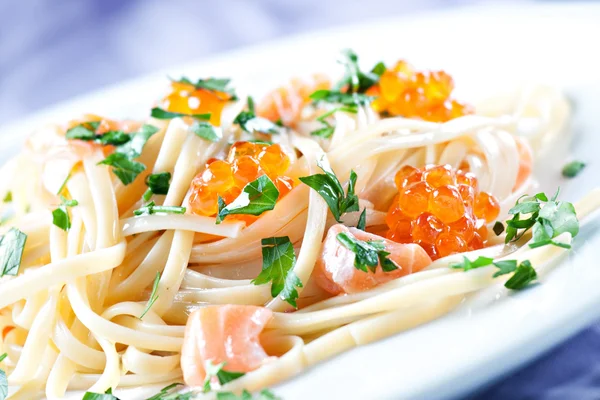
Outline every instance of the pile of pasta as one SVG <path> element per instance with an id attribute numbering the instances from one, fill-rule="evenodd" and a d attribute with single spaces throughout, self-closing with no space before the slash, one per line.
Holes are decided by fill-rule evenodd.
<path id="1" fill-rule="evenodd" d="M 352 188 L 358 197 L 358 208 L 341 216 L 343 224 L 354 227 L 364 218 L 364 229 L 385 235 L 386 213 L 397 192 L 393 176 L 404 166 L 447 165 L 467 169 L 478 178 L 479 188 L 498 199 L 501 221 L 522 196 L 534 189 L 534 179 L 530 175 L 516 188 L 520 162 L 517 140 L 525 140 L 532 149 L 534 160 L 548 152 L 558 138 L 568 134 L 569 106 L 560 92 L 545 86 L 526 87 L 475 104 L 471 111 L 442 121 L 415 115 L 400 115 L 389 105 L 361 100 L 385 95 L 358 88 L 364 77 L 351 72 L 345 86 L 323 89 L 348 96 L 324 103 L 298 94 L 299 104 L 284 114 L 278 101 L 294 105 L 293 93 L 301 93 L 296 81 L 269 101 L 278 119 L 269 115 L 269 106 L 238 99 L 216 80 L 174 82 L 173 95 L 153 109 L 150 119 L 112 123 L 100 134 L 95 133 L 108 119 L 90 116 L 60 125 L 43 127 L 29 138 L 24 149 L 3 166 L 0 196 L 4 197 L 1 250 L 4 270 L 0 283 L 0 353 L 8 354 L 2 364 L 15 399 L 61 398 L 71 389 L 102 393 L 111 387 L 118 396 L 119 389 L 183 381 L 180 361 L 187 319 L 194 310 L 211 305 L 251 305 L 269 308 L 273 313 L 259 339 L 270 359 L 257 369 L 221 385 L 220 390 L 238 393 L 243 389 L 254 391 L 269 387 L 345 350 L 400 332 L 447 314 L 472 292 L 509 279 L 511 274 L 496 276 L 494 265 L 462 270 L 451 265 L 479 258 L 529 260 L 538 272 L 560 259 L 568 246 L 528 247 L 532 231 L 505 245 L 505 234 L 489 235 L 484 248 L 439 258 L 422 270 L 361 291 L 334 296 L 320 289 L 311 279 L 328 230 L 337 223 L 324 196 L 298 180 L 330 168 L 347 191 L 352 173 L 358 177 Z M 193 212 L 198 189 L 192 184 L 214 159 L 225 160 L 231 145 L 240 141 L 277 143 L 290 159 L 284 175 L 293 183 L 272 209 L 246 219 L 222 212 L 224 204 L 218 205 L 218 216 Z M 287 237 L 295 250 L 296 309 L 267 282 L 254 282 L 263 267 L 263 239 Z M 116 129 L 142 136 L 141 143 L 101 145 L 102 136 Z M 169 183 L 164 192 L 149 192 L 147 175 L 169 173 Z M 177 100 L 191 95 L 185 89 L 191 84 L 201 95 L 183 111 L 173 111 Z M 104 162 L 116 152 L 146 167 L 137 172 L 122 164 Z M 596 207 L 596 201 L 588 197 L 575 206 L 580 221 Z M 208 116 L 198 116 L 198 106 L 210 104 L 209 94 L 217 96 Z M 65 137 L 66 132 L 82 125 L 85 129 L 75 141 Z M 27 237 L 17 256 L 8 239 L 22 240 Z M 552 240 L 568 245 L 573 236 L 567 232 Z M 386 74 L 374 69 L 370 76 L 383 80 Z M 228 200 L 223 192 L 217 201 Z M 323 128 L 326 134 L 313 134 Z"/>

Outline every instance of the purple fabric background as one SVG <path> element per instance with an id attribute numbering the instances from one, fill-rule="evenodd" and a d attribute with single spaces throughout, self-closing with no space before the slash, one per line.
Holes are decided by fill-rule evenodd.
<path id="1" fill-rule="evenodd" d="M 297 1 L 275 0 L 240 1 L 228 0 L 215 1 L 107 0 L 32 0 L 10 1 L 0 1 L 0 120 L 7 121 L 67 98 L 173 64 L 187 61 L 225 50 L 290 34 L 377 17 L 475 2 L 456 0 L 368 0 L 305 0 Z M 539 359 L 472 395 L 470 399 L 549 399 L 600 399 L 600 353 L 600 326 L 595 325 Z"/>

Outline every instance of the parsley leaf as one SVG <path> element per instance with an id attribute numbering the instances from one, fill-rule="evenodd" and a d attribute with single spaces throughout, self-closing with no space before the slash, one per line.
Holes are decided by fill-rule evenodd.
<path id="1" fill-rule="evenodd" d="M 562 170 L 562 175 L 565 177 L 572 178 L 576 176 L 584 169 L 586 165 L 584 162 L 578 161 L 572 161 L 564 166 Z"/>
<path id="2" fill-rule="evenodd" d="M 372 73 L 380 77 L 386 70 L 386 67 L 384 63 L 383 62 L 379 62 L 372 68 L 371 73 Z"/>
<path id="3" fill-rule="evenodd" d="M 65 231 L 69 230 L 71 226 L 71 223 L 67 207 L 73 207 L 78 205 L 77 200 L 68 200 L 64 197 L 60 196 L 61 200 L 61 204 L 56 209 L 52 211 L 53 220 L 53 224 Z"/>
<path id="4" fill-rule="evenodd" d="M 358 197 L 354 192 L 357 176 L 355 172 L 351 170 L 348 186 L 347 194 L 345 196 L 343 188 L 339 180 L 329 165 L 322 164 L 320 160 L 317 164 L 326 174 L 317 174 L 299 178 L 299 180 L 319 193 L 323 197 L 337 222 L 341 222 L 341 215 L 347 212 L 354 211 L 359 211 L 359 206 Z"/>
<path id="5" fill-rule="evenodd" d="M 501 260 L 503 261 L 498 261 L 493 263 L 498 269 L 498 271 L 494 273 L 493 277 L 497 277 L 506 274 L 513 272 L 517 269 L 517 261 L 515 260 Z"/>
<path id="6" fill-rule="evenodd" d="M 120 130 L 113 130 L 102 133 L 96 133 L 96 131 L 99 126 L 99 122 L 85 122 L 67 130 L 65 137 L 71 140 L 75 139 L 85 141 L 91 141 L 103 145 L 109 145 L 118 146 L 127 143 L 132 138 L 129 134 Z"/>
<path id="7" fill-rule="evenodd" d="M 198 136 L 205 140 L 212 142 L 217 142 L 221 139 L 221 135 L 216 131 L 214 126 L 207 122 L 196 121 L 190 126 L 190 130 Z"/>
<path id="8" fill-rule="evenodd" d="M 215 395 L 217 400 L 283 400 L 274 394 L 268 389 L 264 389 L 256 395 L 253 396 L 251 393 L 244 389 L 239 397 L 238 395 L 231 392 L 219 392 Z"/>
<path id="9" fill-rule="evenodd" d="M 16 228 L 12 227 L 0 238 L 0 276 L 8 275 L 17 276 L 20 266 L 23 252 L 27 238 L 27 235 Z"/>
<path id="10" fill-rule="evenodd" d="M 462 269 L 465 271 L 478 268 L 485 266 L 491 265 L 493 262 L 493 258 L 486 257 L 480 256 L 475 261 L 471 261 L 466 257 L 463 256 L 463 261 L 458 263 L 454 263 L 450 265 L 450 268 L 458 269 Z"/>
<path id="11" fill-rule="evenodd" d="M 143 124 L 140 130 L 130 135 L 131 140 L 125 144 L 117 147 L 116 152 L 124 154 L 131 158 L 136 158 L 140 156 L 142 152 L 143 148 L 147 142 L 153 135 L 160 130 L 156 127 L 151 125 Z"/>
<path id="12" fill-rule="evenodd" d="M 209 120 L 211 116 L 211 113 L 197 114 L 188 114 L 175 112 L 171 112 L 158 107 L 151 108 L 151 116 L 154 118 L 163 120 L 176 118 L 181 117 L 191 117 L 195 119 L 202 120 Z"/>
<path id="13" fill-rule="evenodd" d="M 135 216 L 146 215 L 150 215 L 158 213 L 175 214 L 183 214 L 187 211 L 185 207 L 177 206 L 157 206 L 152 200 L 151 202 L 133 212 Z"/>
<path id="14" fill-rule="evenodd" d="M 241 372 L 226 371 L 222 369 L 226 364 L 226 362 L 221 362 L 220 364 L 214 365 L 212 364 L 211 360 L 206 360 L 205 367 L 206 375 L 203 388 L 203 392 L 206 393 L 212 390 L 211 385 L 211 381 L 213 377 L 217 377 L 220 385 L 223 385 L 241 377 L 245 375 L 245 373 Z"/>
<path id="15" fill-rule="evenodd" d="M 388 272 L 398 269 L 397 264 L 387 257 L 390 253 L 385 251 L 385 247 L 382 241 L 371 241 L 367 242 L 358 239 L 352 235 L 345 232 L 341 232 L 336 237 L 337 239 L 342 245 L 355 254 L 354 264 L 355 268 L 364 272 L 371 270 L 375 274 L 376 268 L 380 263 L 383 271 Z"/>
<path id="16" fill-rule="evenodd" d="M 146 177 L 145 182 L 149 189 L 144 193 L 143 198 L 144 201 L 148 201 L 153 194 L 163 195 L 167 194 L 170 186 L 171 172 L 160 172 L 162 173 L 151 174 Z"/>
<path id="17" fill-rule="evenodd" d="M 357 108 L 354 104 L 354 106 L 343 106 L 337 107 L 331 110 L 316 118 L 316 120 L 322 123 L 323 127 L 319 129 L 312 131 L 310 135 L 321 137 L 327 139 L 331 137 L 334 133 L 335 127 L 330 124 L 326 119 L 328 117 L 339 111 L 351 113 L 357 113 Z"/>
<path id="18" fill-rule="evenodd" d="M 356 106 L 370 103 L 373 99 L 373 97 L 364 94 L 352 93 L 344 93 L 339 91 L 322 89 L 314 92 L 310 95 L 311 100 L 316 103 L 319 102 L 324 102 L 337 104 L 341 104 L 347 106 Z"/>
<path id="19" fill-rule="evenodd" d="M 529 260 L 525 260 L 520 263 L 515 272 L 513 276 L 505 283 L 505 287 L 509 289 L 516 290 L 520 290 L 526 287 L 530 283 L 536 279 L 537 279 L 537 274 L 535 270 L 532 266 Z"/>
<path id="20" fill-rule="evenodd" d="M 218 211 L 216 222 L 219 225 L 227 215 L 234 214 L 247 214 L 257 216 L 274 208 L 279 195 L 279 191 L 275 185 L 267 175 L 262 175 L 255 180 L 245 185 L 240 195 L 232 202 L 227 206 L 219 195 L 218 200 Z"/>
<path id="21" fill-rule="evenodd" d="M 280 295 L 281 299 L 287 302 L 292 306 L 297 307 L 296 301 L 298 294 L 296 287 L 303 287 L 302 282 L 296 275 L 293 270 L 296 260 L 294 249 L 289 237 L 277 237 L 265 238 L 261 240 L 263 263 L 261 273 L 251 283 L 258 285 L 272 282 L 271 291 L 272 298 L 274 298 Z"/>
<path id="22" fill-rule="evenodd" d="M 12 192 L 10 191 L 8 191 L 3 199 L 3 203 L 9 203 L 13 201 L 12 196 Z"/>
<path id="23" fill-rule="evenodd" d="M 346 71 L 342 80 L 335 85 L 334 89 L 340 90 L 347 86 L 348 92 L 357 93 L 363 93 L 372 86 L 376 84 L 379 80 L 380 75 L 385 71 L 385 66 L 381 62 L 374 67 L 373 71 L 369 72 L 362 72 L 358 65 L 358 57 L 355 52 L 349 49 L 342 50 L 342 60 L 339 62 L 344 66 Z M 383 71 L 380 70 L 383 66 Z"/>
<path id="24" fill-rule="evenodd" d="M 359 217 L 359 219 L 357 225 L 357 229 L 359 229 L 365 231 L 366 225 L 366 208 L 364 208 Z"/>
<path id="25" fill-rule="evenodd" d="M 191 391 L 184 393 L 168 393 L 178 386 L 183 386 L 183 383 L 173 383 L 161 389 L 160 392 L 151 397 L 145 400 L 190 400 L 194 397 L 195 393 Z"/>
<path id="26" fill-rule="evenodd" d="M 552 240 L 564 232 L 569 232 L 573 238 L 578 234 L 579 226 L 574 206 L 570 202 L 557 201 L 558 191 L 549 201 L 545 193 L 539 193 L 532 197 L 525 197 L 518 200 L 516 205 L 509 210 L 509 214 L 513 214 L 513 218 L 507 221 L 506 237 L 505 242 L 517 240 L 528 230 L 532 228 L 532 242 L 528 245 L 532 248 L 539 247 L 550 244 L 565 248 L 570 248 L 570 245 L 557 242 Z M 519 235 L 520 228 L 522 230 Z"/>
<path id="27" fill-rule="evenodd" d="M 230 96 L 230 100 L 236 100 L 237 98 L 236 94 L 234 89 L 228 87 L 231 79 L 225 78 L 215 78 L 199 79 L 195 82 L 192 82 L 189 78 L 183 77 L 175 82 L 178 82 L 193 85 L 197 89 L 204 89 L 206 90 L 220 92 L 228 94 Z"/>
<path id="28" fill-rule="evenodd" d="M 247 99 L 248 111 L 241 111 L 235 118 L 233 123 L 239 125 L 242 130 L 249 133 L 280 134 L 280 126 L 263 117 L 258 117 L 255 113 L 253 98 L 249 97 Z"/>
<path id="29" fill-rule="evenodd" d="M 86 392 L 83 397 L 82 400 L 119 400 L 116 396 L 112 395 L 112 391 L 110 388 L 103 394 L 102 394 L 91 392 Z"/>
<path id="30" fill-rule="evenodd" d="M 505 229 L 504 226 L 501 221 L 496 221 L 493 227 L 493 232 L 498 236 L 503 233 Z"/>
<path id="31" fill-rule="evenodd" d="M 139 318 L 142 319 L 151 308 L 158 298 L 158 296 L 157 292 L 161 274 L 157 271 L 156 274 L 151 293 L 146 306 L 143 312 L 140 316 Z"/>

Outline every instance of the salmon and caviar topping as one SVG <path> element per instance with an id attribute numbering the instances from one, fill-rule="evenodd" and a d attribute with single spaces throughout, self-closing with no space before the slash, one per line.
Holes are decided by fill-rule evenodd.
<path id="1" fill-rule="evenodd" d="M 310 101 L 310 95 L 317 90 L 325 90 L 330 88 L 331 84 L 329 80 L 325 75 L 316 74 L 306 81 L 298 78 L 292 79 L 288 85 L 278 88 L 267 95 L 257 106 L 257 115 L 268 119 L 274 122 L 280 121 L 287 126 L 294 126 L 300 119 L 302 110 Z"/>
<path id="2" fill-rule="evenodd" d="M 421 246 L 414 244 L 400 244 L 384 238 L 355 228 L 350 228 L 338 223 L 330 228 L 323 243 L 320 257 L 317 262 L 313 276 L 317 285 L 332 294 L 353 293 L 364 291 L 386 282 L 421 270 L 431 263 L 431 259 Z M 356 264 L 356 259 L 358 255 L 344 244 L 347 240 L 358 241 L 358 246 L 369 246 L 379 250 L 376 261 L 371 268 L 359 269 Z"/>
<path id="3" fill-rule="evenodd" d="M 451 76 L 443 71 L 417 71 L 406 61 L 400 60 L 391 68 L 386 69 L 381 75 L 379 82 L 368 89 L 366 94 L 376 97 L 372 104 L 374 109 L 381 113 L 386 113 L 396 116 L 403 116 L 409 118 L 417 118 L 434 122 L 444 122 L 465 115 L 473 113 L 473 108 L 452 98 L 452 93 L 454 89 L 454 82 Z"/>
<path id="4" fill-rule="evenodd" d="M 271 144 L 244 142 L 236 142 L 230 149 L 225 160 L 213 159 L 208 162 L 203 170 L 192 180 L 189 204 L 191 212 L 199 215 L 214 216 L 218 213 L 218 200 L 220 196 L 227 205 L 233 202 L 241 193 L 245 185 L 264 175 L 268 176 L 275 185 L 279 193 L 279 200 L 292 190 L 295 181 L 284 175 L 290 166 L 290 160 L 279 144 Z M 229 216 L 229 218 L 245 221 L 248 225 L 255 221 L 259 216 L 240 214 Z"/>
<path id="5" fill-rule="evenodd" d="M 398 193 L 389 210 L 386 219 L 389 230 L 386 238 L 399 243 L 415 243 L 420 245 L 434 260 L 448 255 L 482 248 L 487 237 L 486 223 L 490 223 L 498 216 L 500 209 L 499 201 L 488 192 L 479 191 L 477 179 L 472 173 L 461 170 L 455 171 L 448 165 L 430 165 L 422 169 L 409 166 L 402 167 L 394 177 Z"/>
<path id="6" fill-rule="evenodd" d="M 215 365 L 225 362 L 224 370 L 234 372 L 248 372 L 259 368 L 269 357 L 260 343 L 259 336 L 273 314 L 269 308 L 245 305 L 215 305 L 201 308 L 193 312 L 188 318 L 185 331 L 180 363 L 185 383 L 190 386 L 203 386 L 206 375 L 205 367 L 207 360 Z"/>
<path id="7" fill-rule="evenodd" d="M 229 83 L 229 79 L 217 79 L 213 78 L 205 79 L 201 79 L 196 82 L 191 82 L 188 78 L 183 78 L 178 81 L 171 81 L 171 92 L 161 100 L 160 106 L 169 112 L 173 112 L 187 114 L 201 114 L 210 113 L 210 123 L 215 126 L 220 126 L 221 113 L 224 107 L 228 102 L 236 99 L 235 93 L 227 87 Z"/>

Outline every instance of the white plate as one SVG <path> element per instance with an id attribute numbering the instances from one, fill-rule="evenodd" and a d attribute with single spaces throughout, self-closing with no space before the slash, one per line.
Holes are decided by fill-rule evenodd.
<path id="1" fill-rule="evenodd" d="M 454 76 L 464 97 L 489 92 L 509 82 L 535 80 L 564 87 L 576 104 L 572 154 L 590 163 L 580 176 L 569 182 L 562 180 L 559 173 L 563 160 L 558 158 L 553 166 L 541 171 L 543 184 L 548 191 L 562 185 L 564 199 L 575 200 L 595 186 L 600 167 L 595 156 L 600 145 L 600 113 L 596 110 L 600 100 L 600 61 L 595 54 L 600 33 L 600 4 L 561 5 L 491 8 L 472 8 L 451 12 L 392 18 L 290 38 L 226 54 L 212 59 L 177 67 L 62 104 L 0 129 L 6 155 L 38 124 L 67 119 L 81 112 L 91 112 L 117 117 L 123 116 L 138 117 L 147 115 L 151 100 L 157 98 L 166 85 L 165 75 L 232 76 L 239 91 L 257 94 L 286 80 L 291 76 L 318 71 L 340 73 L 335 61 L 339 49 L 353 47 L 367 66 L 381 58 L 389 62 L 405 57 L 419 67 L 444 68 Z M 502 287 L 491 288 L 484 295 L 497 300 L 485 307 L 464 308 L 444 318 L 411 331 L 350 351 L 314 367 L 297 377 L 274 388 L 286 400 L 328 398 L 360 399 L 411 398 L 429 399 L 458 397 L 507 372 L 570 336 L 600 316 L 600 270 L 595 256 L 600 242 L 597 223 L 592 222 L 582 229 L 569 259 L 532 289 L 506 297 Z M 141 398 L 139 393 L 126 397 Z"/>

